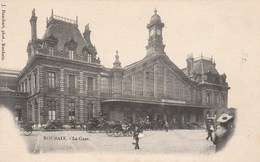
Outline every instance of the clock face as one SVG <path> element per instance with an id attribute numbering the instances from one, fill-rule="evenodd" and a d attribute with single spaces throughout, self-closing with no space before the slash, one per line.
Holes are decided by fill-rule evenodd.
<path id="1" fill-rule="evenodd" d="M 159 29 L 155 32 L 157 32 L 157 35 L 161 35 L 161 31 Z"/>
<path id="2" fill-rule="evenodd" d="M 151 30 L 150 32 L 150 36 L 153 36 L 154 34 L 154 30 Z"/>

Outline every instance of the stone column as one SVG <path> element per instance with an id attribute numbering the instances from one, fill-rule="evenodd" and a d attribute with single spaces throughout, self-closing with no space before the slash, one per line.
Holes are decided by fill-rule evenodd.
<path id="1" fill-rule="evenodd" d="M 94 115 L 98 116 L 99 116 L 99 115 L 101 112 L 101 103 L 99 99 L 97 102 L 96 100 L 96 114 Z"/>
<path id="2" fill-rule="evenodd" d="M 64 92 L 64 82 L 65 84 L 64 79 L 64 69 L 61 69 L 60 72 L 60 91 L 63 92 Z"/>
<path id="3" fill-rule="evenodd" d="M 84 102 L 83 98 L 80 98 L 79 103 L 79 114 L 80 118 L 79 119 L 82 124 L 84 122 L 83 115 L 83 110 Z M 82 93 L 83 93 L 83 92 L 82 91 Z"/>
<path id="4" fill-rule="evenodd" d="M 97 76 L 97 88 L 96 86 L 97 90 L 97 95 L 100 96 L 101 90 L 101 77 L 99 73 Z"/>
<path id="5" fill-rule="evenodd" d="M 37 80 L 38 80 L 37 85 L 38 89 L 37 87 L 37 92 L 40 92 L 43 88 L 43 79 L 44 81 L 43 72 L 43 67 L 42 66 L 38 66 L 37 71 L 37 76 L 38 76 Z"/>
<path id="6" fill-rule="evenodd" d="M 41 113 L 43 109 L 43 105 L 44 107 L 43 102 L 43 97 L 39 97 L 38 100 L 38 120 L 39 126 L 42 124 L 43 114 Z"/>
<path id="7" fill-rule="evenodd" d="M 34 87 L 35 89 L 34 84 L 34 80 L 35 82 L 34 77 L 34 72 L 32 72 L 30 77 L 31 79 L 31 86 L 30 87 L 31 91 L 31 95 L 35 94 L 34 93 Z"/>
<path id="8" fill-rule="evenodd" d="M 31 85 L 30 87 L 29 77 L 31 76 L 28 76 L 27 79 L 27 86 L 26 89 L 27 87 L 26 93 L 27 91 L 30 95 L 29 91 L 30 93 L 30 89 Z"/>
<path id="9" fill-rule="evenodd" d="M 35 100 L 31 101 L 32 109 L 32 121 L 35 122 L 36 122 L 35 119 L 35 105 L 34 101 Z"/>
<path id="10" fill-rule="evenodd" d="M 83 72 L 80 72 L 79 75 L 79 93 L 83 94 L 81 93 L 85 92 L 83 90 Z"/>
<path id="11" fill-rule="evenodd" d="M 60 114 L 61 112 L 60 117 L 61 117 L 61 121 L 64 125 L 65 121 L 65 99 L 63 95 L 62 95 L 60 99 Z"/>

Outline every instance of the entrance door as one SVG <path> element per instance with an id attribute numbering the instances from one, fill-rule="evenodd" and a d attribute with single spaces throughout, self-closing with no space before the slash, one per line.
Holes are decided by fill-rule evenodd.
<path id="1" fill-rule="evenodd" d="M 87 111 L 88 120 L 93 119 L 93 107 L 94 105 L 93 104 L 89 104 L 88 107 L 88 113 Z"/>

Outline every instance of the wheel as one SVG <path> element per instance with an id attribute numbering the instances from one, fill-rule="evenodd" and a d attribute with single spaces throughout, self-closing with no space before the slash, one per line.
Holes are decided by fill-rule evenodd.
<path id="1" fill-rule="evenodd" d="M 121 131 L 115 128 L 113 133 L 115 137 L 119 137 L 121 135 Z"/>
<path id="2" fill-rule="evenodd" d="M 32 127 L 30 127 L 26 126 L 23 131 L 23 134 L 27 136 L 31 135 L 32 131 L 33 131 Z"/>
<path id="3" fill-rule="evenodd" d="M 131 130 L 128 131 L 128 136 L 133 136 L 134 132 Z"/>
<path id="4" fill-rule="evenodd" d="M 106 132 L 106 133 L 110 138 L 113 134 L 113 130 L 111 129 L 107 129 Z"/>
<path id="5" fill-rule="evenodd" d="M 125 130 L 122 132 L 123 136 L 127 136 L 128 135 L 128 131 L 126 130 Z"/>

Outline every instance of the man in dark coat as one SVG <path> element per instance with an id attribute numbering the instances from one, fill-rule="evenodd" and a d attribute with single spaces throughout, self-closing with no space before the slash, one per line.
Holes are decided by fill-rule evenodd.
<path id="1" fill-rule="evenodd" d="M 140 132 L 140 130 L 136 124 L 133 135 L 133 139 L 135 140 L 135 149 L 139 149 L 139 140 L 138 136 Z"/>

